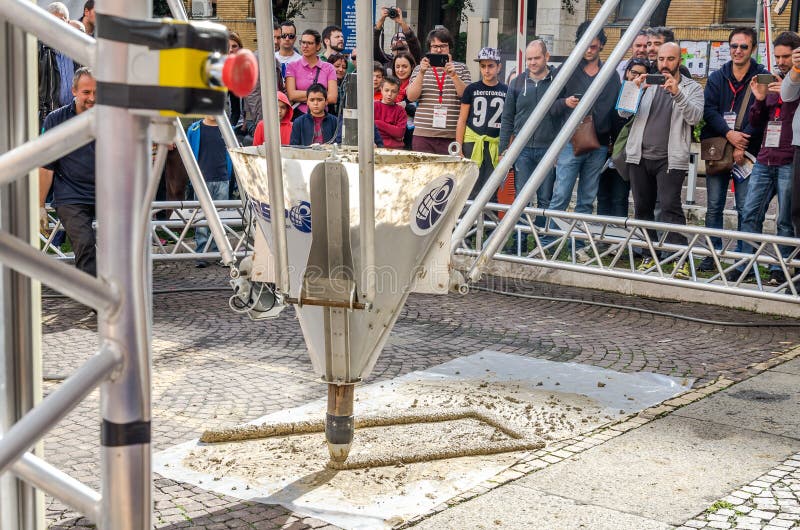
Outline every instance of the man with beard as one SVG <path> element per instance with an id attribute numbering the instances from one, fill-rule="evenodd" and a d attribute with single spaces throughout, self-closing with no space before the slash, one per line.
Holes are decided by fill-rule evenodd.
<path id="1" fill-rule="evenodd" d="M 384 7 L 381 7 L 381 14 L 374 27 L 374 60 L 381 62 L 385 68 L 390 65 L 395 54 L 402 52 L 410 53 L 414 58 L 417 64 L 420 64 L 423 56 L 420 41 L 415 33 L 403 18 L 403 13 L 401 9 L 396 7 L 392 8 Z M 392 18 L 396 25 L 400 27 L 401 31 L 399 31 L 392 37 L 390 45 L 392 50 L 390 54 L 385 53 L 381 46 L 383 27 L 385 20 L 389 15 L 389 9 L 394 9 L 396 12 L 396 17 Z"/>
<path id="2" fill-rule="evenodd" d="M 626 147 L 626 157 L 634 202 L 634 218 L 653 222 L 656 203 L 660 205 L 660 221 L 667 223 L 686 225 L 686 221 L 681 202 L 681 189 L 688 171 L 691 138 L 693 127 L 703 117 L 704 103 L 703 88 L 695 81 L 680 73 L 681 51 L 679 45 L 670 41 L 660 46 L 657 58 L 658 71 L 666 78 L 665 84 L 658 86 L 646 85 L 644 75 L 637 76 L 634 84 L 645 87 L 638 111 L 634 117 Z M 666 240 L 671 243 L 686 244 L 684 237 L 671 232 Z M 684 262 L 674 277 L 689 278 L 688 262 Z M 644 271 L 653 266 L 650 258 L 644 258 L 639 268 Z M 620 115 L 627 118 L 631 114 L 620 111 Z M 655 232 L 650 236 L 656 238 Z"/>
<path id="3" fill-rule="evenodd" d="M 345 41 L 342 30 L 339 26 L 331 25 L 323 29 L 321 34 L 323 49 L 320 58 L 327 62 L 328 58 L 338 54 L 343 54 L 345 47 Z M 355 71 L 355 65 L 348 59 L 346 74 Z"/>
<path id="4" fill-rule="evenodd" d="M 631 48 L 631 55 L 630 59 L 621 61 L 617 67 L 617 71 L 620 77 L 621 81 L 625 81 L 625 71 L 631 59 L 647 59 L 647 53 L 648 35 L 646 30 L 641 30 L 635 38 Z"/>

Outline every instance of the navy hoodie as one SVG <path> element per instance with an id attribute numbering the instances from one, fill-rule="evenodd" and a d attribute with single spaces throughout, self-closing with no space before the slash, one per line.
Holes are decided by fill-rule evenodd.
<path id="1" fill-rule="evenodd" d="M 737 81 L 732 74 L 732 61 L 725 63 L 720 70 L 715 71 L 709 76 L 704 92 L 704 119 L 706 123 L 701 132 L 701 139 L 723 136 L 730 130 L 724 119 L 724 113 L 731 111 L 738 113 L 751 78 L 757 74 L 769 73 L 764 66 L 759 64 L 751 57 L 749 70 L 741 81 Z M 762 143 L 763 132 L 761 128 L 751 126 L 749 120 L 750 108 L 755 100 L 752 94 L 745 110 L 740 131 L 751 135 L 747 151 L 756 156 Z M 736 90 L 736 94 L 734 98 L 734 90 Z"/>

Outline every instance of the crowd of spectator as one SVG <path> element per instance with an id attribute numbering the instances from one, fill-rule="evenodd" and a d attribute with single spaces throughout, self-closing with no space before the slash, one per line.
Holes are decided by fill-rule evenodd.
<path id="1" fill-rule="evenodd" d="M 669 27 L 643 29 L 635 37 L 628 57 L 616 66 L 617 75 L 607 80 L 572 140 L 561 150 L 538 189 L 534 202 L 539 209 L 566 210 L 575 196 L 575 212 L 627 217 L 631 195 L 635 219 L 685 225 L 681 191 L 688 172 L 694 128 L 699 127 L 707 169 L 707 227 L 722 228 L 724 207 L 732 186 L 739 230 L 760 233 L 770 200 L 778 196 L 777 233 L 792 238 L 800 227 L 800 187 L 793 184 L 800 171 L 800 120 L 795 116 L 800 94 L 800 35 L 784 31 L 773 42 L 775 71 L 769 72 L 753 58 L 757 37 L 752 27 L 736 27 L 728 37 L 731 59 L 711 74 L 703 88 L 682 64 L 681 51 Z M 500 50 L 485 47 L 471 60 L 477 61 L 481 77 L 474 82 L 466 65 L 453 59 L 455 44 L 451 32 L 440 26 L 426 34 L 424 46 L 403 17 L 402 9 L 381 7 L 375 24 L 372 63 L 376 146 L 448 155 L 455 141 L 459 154 L 476 162 L 480 174 L 471 197 L 475 197 L 557 77 L 560 69 L 551 67 L 549 51 L 543 40 L 530 41 L 525 52 L 525 70 L 503 82 Z M 346 54 L 343 30 L 336 25 L 299 32 L 292 21 L 283 21 L 273 26 L 281 144 L 303 146 L 341 141 L 341 118 L 351 72 L 357 72 L 357 49 Z M 601 56 L 608 40 L 602 28 L 584 51 L 580 66 L 568 76 L 558 97 L 514 161 L 514 187 L 518 195 L 554 139 L 604 66 Z M 39 43 L 39 117 L 44 130 L 91 107 L 95 92 L 85 86 L 93 74 L 56 50 Z M 86 159 L 93 144 L 40 170 L 43 189 L 53 187 L 52 202 L 63 210 L 62 220 L 79 215 L 64 206 L 93 200 L 93 169 Z M 209 116 L 188 128 L 189 142 L 215 198 L 228 198 L 232 170 L 216 120 Z M 261 145 L 272 128 L 264 128 L 259 87 L 243 99 L 230 95 L 226 112 L 243 145 Z M 176 152 L 170 151 L 165 181 L 166 198 L 178 200 L 185 192 L 186 173 Z M 94 31 L 94 0 L 88 0 L 80 21 L 71 21 L 65 4 L 54 2 L 47 9 L 53 15 L 90 33 Z M 385 19 L 393 19 L 399 31 L 390 36 L 390 52 L 383 49 Z M 237 33 L 229 32 L 229 54 L 245 48 Z M 68 237 L 77 242 L 85 228 L 69 228 L 80 223 L 65 223 Z M 783 271 L 775 265 L 768 281 L 774 285 L 784 281 Z M 80 253 L 93 252 L 76 245 L 79 267 L 94 271 Z M 706 257 L 698 266 L 701 271 L 715 270 L 714 260 Z M 59 179 L 79 192 L 79 199 L 65 194 Z M 580 24 L 575 41 L 579 42 L 590 23 Z M 209 234 L 198 231 L 197 246 L 205 245 Z M 675 276 L 689 277 L 689 265 L 685 263 Z M 644 270 L 654 265 L 644 256 L 638 266 Z M 685 243 L 682 237 L 671 233 L 668 242 Z M 587 261 L 589 253 L 579 248 L 578 259 Z M 740 269 L 732 272 L 732 277 L 754 273 Z M 739 242 L 738 250 L 753 250 Z"/>

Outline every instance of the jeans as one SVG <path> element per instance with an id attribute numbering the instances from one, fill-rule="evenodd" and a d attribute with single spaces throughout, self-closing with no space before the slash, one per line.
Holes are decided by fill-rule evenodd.
<path id="1" fill-rule="evenodd" d="M 566 210 L 569 204 L 576 180 L 578 181 L 577 199 L 575 213 L 591 214 L 598 190 L 601 171 L 606 161 L 608 148 L 604 146 L 578 156 L 574 155 L 572 144 L 567 144 L 559 154 L 556 167 L 556 176 L 550 208 L 556 210 Z"/>
<path id="2" fill-rule="evenodd" d="M 230 181 L 206 181 L 205 183 L 208 188 L 212 200 L 228 200 L 229 188 Z M 196 252 L 206 252 L 204 249 L 209 237 L 210 231 L 208 227 L 196 227 L 195 232 Z M 212 240 L 207 252 L 218 252 L 216 243 Z"/>
<path id="3" fill-rule="evenodd" d="M 732 177 L 730 173 L 715 175 L 706 175 L 707 207 L 705 227 L 719 229 L 723 228 L 723 213 L 730 181 Z M 735 184 L 735 206 L 737 213 L 737 230 L 741 231 L 742 223 L 742 211 L 747 193 L 750 178 Z M 721 248 L 721 239 L 718 237 L 711 237 L 715 248 Z M 737 242 L 737 251 L 741 250 L 741 242 Z"/>
<path id="4" fill-rule="evenodd" d="M 742 222 L 741 231 L 752 233 L 761 233 L 766 210 L 773 196 L 777 193 L 778 200 L 777 235 L 785 237 L 794 237 L 791 215 L 791 201 L 793 177 L 792 165 L 774 166 L 768 166 L 756 163 L 749 178 L 748 193 L 742 211 Z M 788 256 L 789 248 L 781 246 L 781 252 L 784 257 Z M 771 265 L 771 270 L 781 270 L 779 265 Z M 746 244 L 744 250 L 750 252 L 754 250 Z"/>
<path id="5" fill-rule="evenodd" d="M 547 148 L 542 148 L 524 147 L 515 163 L 515 175 L 514 179 L 515 189 L 515 197 L 520 195 L 522 189 L 547 151 Z M 536 192 L 536 208 L 548 209 L 552 200 L 554 182 L 556 177 L 555 168 L 551 168 L 542 182 Z M 538 215 L 535 220 L 535 226 L 544 227 L 544 218 Z"/>

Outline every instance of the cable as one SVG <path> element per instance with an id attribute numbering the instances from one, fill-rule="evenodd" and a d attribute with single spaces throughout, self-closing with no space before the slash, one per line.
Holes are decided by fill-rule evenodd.
<path id="1" fill-rule="evenodd" d="M 568 298 L 552 297 L 540 295 L 533 295 L 503 291 L 472 285 L 469 290 L 489 292 L 496 294 L 536 300 L 575 303 L 617 309 L 625 310 L 673 318 L 697 323 L 721 326 L 752 327 L 800 327 L 800 322 L 769 323 L 717 321 L 698 318 L 689 316 L 615 304 L 583 300 Z"/>
<path id="2" fill-rule="evenodd" d="M 230 291 L 230 287 L 193 287 L 191 288 L 179 288 L 167 289 L 153 290 L 152 293 L 154 295 L 196 292 Z M 72 298 L 62 294 L 44 294 L 40 297 L 43 299 L 59 299 Z"/>

